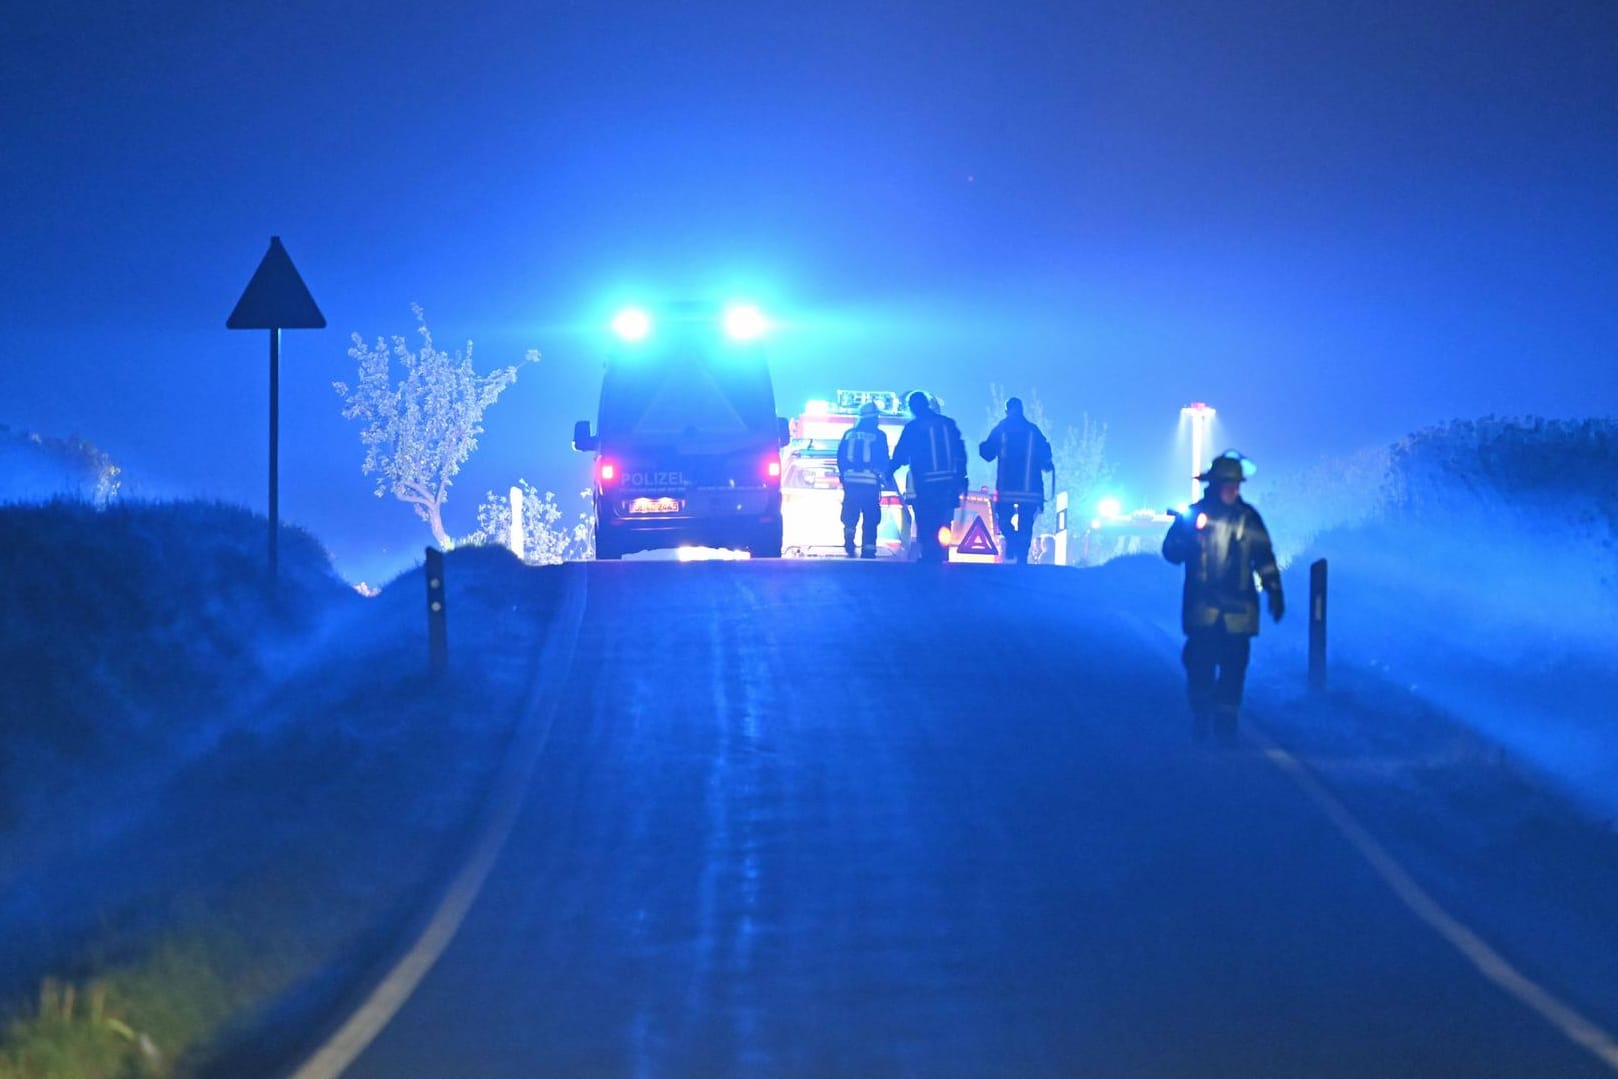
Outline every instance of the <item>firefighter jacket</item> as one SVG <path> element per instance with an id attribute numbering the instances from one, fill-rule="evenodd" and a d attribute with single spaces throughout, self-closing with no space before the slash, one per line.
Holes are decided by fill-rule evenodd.
<path id="1" fill-rule="evenodd" d="M 1254 579 L 1256 574 L 1266 591 L 1279 593 L 1281 582 L 1270 538 L 1258 511 L 1240 499 L 1228 507 L 1212 494 L 1191 506 L 1186 514 L 1172 523 L 1161 550 L 1168 562 L 1185 565 L 1181 627 L 1188 634 L 1222 625 L 1228 633 L 1252 637 L 1259 632 L 1259 611 Z"/>
<path id="2" fill-rule="evenodd" d="M 1038 427 L 1024 418 L 1008 416 L 997 425 L 978 449 L 984 461 L 997 462 L 996 490 L 999 501 L 1044 505 L 1044 482 L 1042 473 L 1054 471 L 1051 446 Z"/>
<path id="3" fill-rule="evenodd" d="M 875 418 L 863 419 L 841 437 L 837 453 L 837 468 L 840 481 L 845 489 L 876 494 L 884 483 L 891 483 L 890 457 L 886 434 L 881 431 Z"/>
<path id="4" fill-rule="evenodd" d="M 964 440 L 955 421 L 940 414 L 931 412 L 910 420 L 903 430 L 893 452 L 891 468 L 908 467 L 917 497 L 963 494 L 967 488 L 967 458 Z"/>

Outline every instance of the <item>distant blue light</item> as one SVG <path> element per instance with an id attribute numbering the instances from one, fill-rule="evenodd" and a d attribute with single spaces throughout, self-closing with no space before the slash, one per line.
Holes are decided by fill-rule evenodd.
<path id="1" fill-rule="evenodd" d="M 723 325 L 726 333 L 732 340 L 747 341 L 758 339 L 769 331 L 769 323 L 762 311 L 756 306 L 749 304 L 735 304 L 726 309 L 723 318 Z"/>
<path id="2" fill-rule="evenodd" d="M 617 313 L 612 320 L 611 326 L 614 333 L 625 341 L 634 342 L 643 340 L 650 335 L 652 328 L 652 319 L 646 311 L 638 308 L 625 308 Z"/>

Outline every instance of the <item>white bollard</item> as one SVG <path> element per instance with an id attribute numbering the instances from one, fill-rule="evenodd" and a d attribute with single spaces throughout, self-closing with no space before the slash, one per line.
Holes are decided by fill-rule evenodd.
<path id="1" fill-rule="evenodd" d="M 1065 566 L 1069 564 L 1069 550 L 1070 532 L 1068 518 L 1068 492 L 1063 490 L 1056 493 L 1054 503 L 1056 514 L 1056 526 L 1054 546 L 1054 561 L 1056 565 Z"/>
<path id="2" fill-rule="evenodd" d="M 511 516 L 508 540 L 508 547 L 519 560 L 524 559 L 523 494 L 519 486 L 512 486 L 509 493 L 511 510 Z"/>

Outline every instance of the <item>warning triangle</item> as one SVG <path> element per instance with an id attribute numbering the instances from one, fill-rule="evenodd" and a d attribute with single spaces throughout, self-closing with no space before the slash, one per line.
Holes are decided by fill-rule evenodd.
<path id="1" fill-rule="evenodd" d="M 327 324 L 278 237 L 271 237 L 270 246 L 227 321 L 227 329 L 268 329 L 325 328 Z"/>
<path id="2" fill-rule="evenodd" d="M 955 550 L 960 554 L 997 556 L 998 550 L 988 529 L 984 523 L 984 518 L 980 515 L 975 517 Z"/>

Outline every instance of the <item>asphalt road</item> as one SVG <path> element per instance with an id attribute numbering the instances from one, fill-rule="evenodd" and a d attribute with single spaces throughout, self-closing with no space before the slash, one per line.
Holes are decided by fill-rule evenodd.
<path id="1" fill-rule="evenodd" d="M 1166 640 L 1119 607 L 1092 575 L 1002 567 L 771 563 L 629 563 L 586 566 L 588 603 L 558 712 L 509 838 L 449 949 L 347 1075 L 392 1077 L 821 1075 L 1328 1076 L 1581 1076 L 1612 1072 L 1479 972 L 1407 908 L 1300 788 L 1251 745 L 1227 750 L 1193 743 Z"/>

